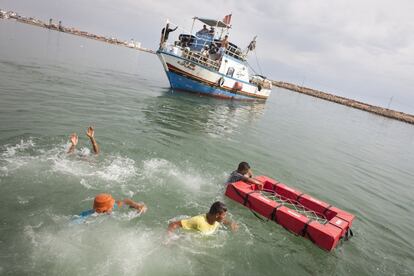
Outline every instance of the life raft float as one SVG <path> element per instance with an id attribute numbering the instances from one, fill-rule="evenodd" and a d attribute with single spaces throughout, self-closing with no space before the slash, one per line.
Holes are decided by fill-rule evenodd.
<path id="1" fill-rule="evenodd" d="M 251 185 L 241 181 L 228 184 L 225 195 L 233 200 L 242 204 L 253 211 L 270 220 L 274 221 L 295 234 L 305 237 L 324 250 L 330 251 L 334 249 L 342 239 L 347 240 L 352 234 L 351 226 L 355 216 L 329 204 L 312 197 L 275 180 L 265 176 L 259 176 L 255 178 L 264 183 L 263 190 L 259 190 L 255 185 Z"/>

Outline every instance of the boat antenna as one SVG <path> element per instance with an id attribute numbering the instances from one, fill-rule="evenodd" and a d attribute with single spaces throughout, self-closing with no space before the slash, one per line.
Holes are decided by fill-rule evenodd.
<path id="1" fill-rule="evenodd" d="M 261 75 L 263 75 L 263 73 L 260 65 L 259 62 L 257 55 L 257 51 L 255 50 L 254 50 L 256 61 Z"/>

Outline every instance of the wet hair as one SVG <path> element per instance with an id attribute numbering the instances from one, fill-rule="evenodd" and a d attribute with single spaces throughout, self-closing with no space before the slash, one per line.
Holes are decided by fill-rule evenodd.
<path id="1" fill-rule="evenodd" d="M 212 204 L 209 211 L 209 214 L 214 215 L 224 212 L 227 212 L 227 208 L 225 204 L 219 201 L 217 201 Z"/>
<path id="2" fill-rule="evenodd" d="M 242 161 L 244 162 L 239 163 L 237 171 L 240 173 L 244 174 L 248 172 L 247 171 L 250 169 L 250 165 L 246 162 Z"/>

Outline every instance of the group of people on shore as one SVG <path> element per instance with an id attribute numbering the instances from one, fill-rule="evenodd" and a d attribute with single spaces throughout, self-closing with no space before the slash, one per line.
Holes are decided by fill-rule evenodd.
<path id="1" fill-rule="evenodd" d="M 181 228 L 188 230 L 194 230 L 208 235 L 213 233 L 219 228 L 220 224 L 228 225 L 234 232 L 238 227 L 237 223 L 231 221 L 226 218 L 227 212 L 227 206 L 222 202 L 216 200 L 211 206 L 207 213 L 197 215 L 188 219 L 179 220 L 169 223 L 167 231 L 170 236 L 176 229 Z M 94 213 L 103 214 L 110 214 L 114 210 L 118 209 L 124 206 L 135 209 L 141 214 L 146 212 L 148 208 L 145 204 L 136 202 L 128 198 L 121 200 L 115 200 L 110 194 L 102 193 L 95 196 L 92 209 L 85 211 L 80 214 L 81 217 L 86 217 Z M 239 181 L 243 181 L 249 184 L 253 184 L 257 185 L 259 189 L 263 189 L 263 183 L 253 177 L 253 173 L 250 166 L 247 162 L 241 162 L 236 170 L 231 173 L 226 183 L 227 184 Z M 89 127 L 86 132 L 86 134 L 91 143 L 93 151 L 96 155 L 101 151 L 95 138 L 95 132 L 93 127 Z M 78 141 L 78 137 L 76 133 L 73 133 L 70 137 L 70 146 L 67 153 L 71 154 L 75 152 Z"/>

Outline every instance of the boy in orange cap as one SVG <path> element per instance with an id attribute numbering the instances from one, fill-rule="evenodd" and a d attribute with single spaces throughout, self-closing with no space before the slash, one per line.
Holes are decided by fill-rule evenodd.
<path id="1" fill-rule="evenodd" d="M 141 213 L 145 213 L 148 209 L 144 203 L 138 203 L 128 198 L 121 201 L 116 201 L 110 194 L 102 193 L 95 197 L 93 205 L 93 209 L 88 210 L 83 212 L 79 215 L 81 218 L 85 218 L 91 215 L 96 212 L 97 213 L 107 213 L 109 214 L 115 209 L 122 207 L 124 204 L 130 207 L 135 209 Z"/>

